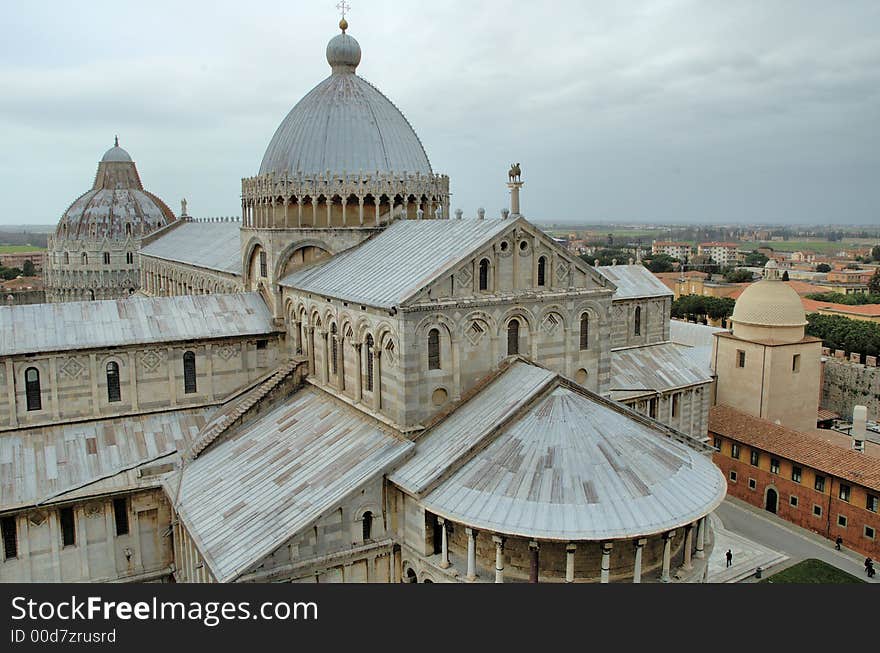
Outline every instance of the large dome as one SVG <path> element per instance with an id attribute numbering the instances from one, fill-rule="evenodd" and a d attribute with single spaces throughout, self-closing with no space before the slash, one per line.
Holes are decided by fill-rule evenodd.
<path id="1" fill-rule="evenodd" d="M 731 318 L 735 325 L 741 324 L 764 327 L 802 327 L 807 324 L 802 302 L 798 294 L 789 286 L 778 279 L 778 268 L 772 260 L 766 266 L 764 279 L 747 287 L 737 300 Z"/>
<path id="2" fill-rule="evenodd" d="M 371 172 L 432 175 L 432 169 L 424 148 L 412 127 L 396 106 L 375 87 L 354 73 L 362 55 L 360 47 L 354 38 L 343 32 L 332 39 L 327 48 L 327 58 L 333 73 L 306 95 L 288 114 L 275 133 L 264 155 L 260 169 L 260 175 L 271 173 L 311 174 Z"/>
<path id="3" fill-rule="evenodd" d="M 126 150 L 119 147 L 117 139 L 115 146 L 105 153 L 99 164 L 93 187 L 74 201 L 64 214 L 56 230 L 56 235 L 62 238 L 83 239 L 123 238 L 129 235 L 139 237 L 151 232 L 175 220 L 174 214 L 161 199 L 144 189 L 135 164 Z"/>

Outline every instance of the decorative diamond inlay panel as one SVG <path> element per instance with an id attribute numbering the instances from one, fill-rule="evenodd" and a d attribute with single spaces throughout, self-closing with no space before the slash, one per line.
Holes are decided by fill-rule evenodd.
<path id="1" fill-rule="evenodd" d="M 148 371 L 152 372 L 158 369 L 163 360 L 162 356 L 155 350 L 147 350 L 141 354 L 140 359 L 141 365 Z"/>
<path id="2" fill-rule="evenodd" d="M 71 379 L 76 379 L 80 377 L 85 370 L 85 366 L 76 358 L 67 358 L 59 367 L 59 373 L 64 377 Z"/>
<path id="3" fill-rule="evenodd" d="M 483 337 L 485 333 L 485 329 L 481 323 L 474 321 L 468 329 L 465 334 L 471 345 L 476 346 Z"/>

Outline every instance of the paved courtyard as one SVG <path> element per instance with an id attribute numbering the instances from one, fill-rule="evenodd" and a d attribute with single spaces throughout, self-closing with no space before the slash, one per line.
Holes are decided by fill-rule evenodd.
<path id="1" fill-rule="evenodd" d="M 869 582 L 880 583 L 880 576 L 869 581 L 864 571 L 864 556 L 848 550 L 836 551 L 833 542 L 732 497 L 728 497 L 712 516 L 716 539 L 709 565 L 709 582 L 757 582 L 754 573 L 758 565 L 769 571 L 764 577 L 804 560 L 812 558 L 821 560 Z M 734 565 L 726 570 L 724 555 L 729 547 L 732 551 Z"/>

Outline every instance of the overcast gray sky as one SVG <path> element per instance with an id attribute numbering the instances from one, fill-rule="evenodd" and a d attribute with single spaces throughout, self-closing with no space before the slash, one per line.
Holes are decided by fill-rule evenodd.
<path id="1" fill-rule="evenodd" d="M 493 216 L 507 203 L 506 172 L 511 161 L 523 162 L 523 212 L 535 221 L 689 221 L 879 223 L 880 215 L 880 2 L 811 0 L 485 1 L 351 0 L 350 33 L 360 41 L 364 56 L 357 72 L 375 84 L 402 109 L 421 137 L 435 170 L 452 176 L 453 204 L 471 217 L 481 205 Z M 4 200 L 3 224 L 55 223 L 72 200 L 91 186 L 97 162 L 116 134 L 135 159 L 145 186 L 178 211 L 180 198 L 186 197 L 193 216 L 238 215 L 241 177 L 255 174 L 272 134 L 295 102 L 330 73 L 323 50 L 337 30 L 336 0 L 85 2 L 15 2 L 4 8 L 4 42 L 0 49 L 0 191 Z"/>

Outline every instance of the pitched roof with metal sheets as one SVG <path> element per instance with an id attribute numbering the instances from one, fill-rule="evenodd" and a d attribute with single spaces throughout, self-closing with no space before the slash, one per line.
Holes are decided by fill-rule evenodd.
<path id="1" fill-rule="evenodd" d="M 180 224 L 139 250 L 141 255 L 241 276 L 241 250 L 240 233 L 241 223 L 237 221 L 194 221 Z"/>
<path id="2" fill-rule="evenodd" d="M 600 266 L 595 269 L 617 286 L 617 290 L 613 296 L 614 300 L 667 296 L 672 297 L 673 293 L 669 288 L 644 266 L 640 265 L 622 265 Z"/>
<path id="3" fill-rule="evenodd" d="M 266 414 L 234 431 L 229 431 L 183 468 L 176 503 L 177 511 L 216 579 L 221 582 L 233 580 L 367 482 L 385 473 L 412 450 L 413 444 L 388 433 L 375 421 L 318 389 L 306 387 Z"/>
<path id="4" fill-rule="evenodd" d="M 103 347 L 266 334 L 274 332 L 271 313 L 258 293 L 242 293 L 149 298 L 132 296 L 126 299 L 10 306 L 0 307 L 0 356 L 51 351 L 78 350 Z"/>
<path id="5" fill-rule="evenodd" d="M 500 219 L 478 220 L 406 220 L 396 222 L 380 234 L 358 246 L 306 268 L 294 272 L 281 281 L 281 285 L 308 292 L 387 309 L 397 306 L 424 288 L 482 245 L 501 233 L 521 225 L 521 219 Z"/>

